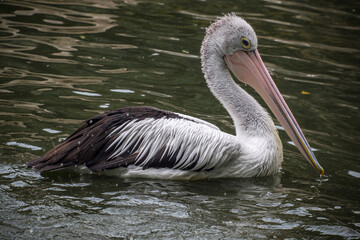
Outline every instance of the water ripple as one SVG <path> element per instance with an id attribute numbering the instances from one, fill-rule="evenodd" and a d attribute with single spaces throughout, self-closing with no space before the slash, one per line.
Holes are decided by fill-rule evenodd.
<path id="1" fill-rule="evenodd" d="M 76 34 L 77 33 L 94 33 L 103 32 L 117 25 L 113 19 L 115 15 L 108 14 L 88 13 L 80 11 L 76 11 L 60 7 L 56 7 L 44 4 L 31 3 L 24 1 L 8 1 L 1 4 L 3 4 L 25 8 L 29 8 L 26 10 L 18 10 L 14 12 L 16 16 L 31 16 L 40 15 L 58 17 L 57 22 L 55 26 L 52 24 L 48 25 L 26 21 L 26 22 L 17 21 L 3 18 L 3 25 L 5 29 L 22 27 L 31 28 L 41 32 L 52 33 Z M 64 21 L 66 22 L 66 26 L 57 26 Z"/>
<path id="2" fill-rule="evenodd" d="M 99 84 L 108 78 L 104 77 L 84 76 L 71 76 L 56 74 L 52 74 L 32 72 L 22 69 L 9 67 L 5 67 L 0 70 L 0 77 L 7 77 L 8 79 L 15 78 L 15 80 L 11 80 L 5 83 L 0 83 L 0 88 L 4 88 L 21 85 L 26 86 L 51 86 L 51 88 L 62 87 L 61 88 L 83 90 L 74 85 L 77 85 Z M 40 80 L 33 80 L 34 78 Z"/>
<path id="3" fill-rule="evenodd" d="M 343 237 L 347 239 L 359 239 L 360 237 L 360 232 L 345 226 L 331 225 L 312 225 L 305 228 L 308 230 L 319 232 L 323 235 L 339 236 Z"/>

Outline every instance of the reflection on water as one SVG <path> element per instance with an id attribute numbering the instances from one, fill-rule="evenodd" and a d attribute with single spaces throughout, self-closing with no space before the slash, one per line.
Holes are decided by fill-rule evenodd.
<path id="1" fill-rule="evenodd" d="M 360 49 L 358 45 L 360 4 L 349 1 L 304 2 L 284 1 L 215 1 L 182 2 L 166 1 L 51 1 L 0 1 L 0 230 L 0 238 L 22 238 L 157 239 L 235 239 L 240 237 L 253 239 L 270 238 L 304 238 L 360 239 L 359 205 L 360 167 L 358 160 L 359 138 L 358 89 Z M 57 172 L 42 176 L 24 166 L 25 162 L 49 150 L 78 127 L 83 120 L 103 111 L 131 105 L 150 105 L 195 116 L 215 124 L 227 132 L 234 133 L 231 120 L 225 111 L 208 91 L 200 71 L 199 50 L 205 27 L 219 15 L 232 11 L 237 12 L 252 24 L 258 34 L 261 53 L 278 86 L 295 114 L 327 175 L 321 182 L 288 139 L 283 129 L 279 128 L 284 147 L 284 162 L 282 172 L 273 177 L 257 179 L 230 179 L 195 181 L 155 181 L 140 179 L 123 179 L 97 174 L 80 174 L 74 171 Z M 254 93 L 249 87 L 243 86 L 248 92 Z"/>

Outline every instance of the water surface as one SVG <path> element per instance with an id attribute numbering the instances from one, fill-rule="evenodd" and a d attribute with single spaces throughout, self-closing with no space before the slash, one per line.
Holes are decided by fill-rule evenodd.
<path id="1" fill-rule="evenodd" d="M 284 238 L 293 239 L 360 239 L 360 211 L 359 116 L 360 4 L 355 1 L 154 1 L 52 1 L 40 0 L 36 1 L 0 1 L 0 237 L 6 239 L 70 239 L 77 238 L 100 239 L 240 239 Z M 198 117 L 217 125 L 225 132 L 235 133 L 230 117 L 208 90 L 200 70 L 199 51 L 205 28 L 218 16 L 228 12 L 235 12 L 246 19 L 256 30 L 259 40 L 259 51 L 293 112 L 326 172 L 322 180 L 291 143 L 283 130 L 279 129 L 284 147 L 284 161 L 281 171 L 274 176 L 254 179 L 227 179 L 192 181 L 178 181 L 127 179 L 95 174 L 80 174 L 69 170 L 43 175 L 25 167 L 26 161 L 43 154 L 79 127 L 82 121 L 104 111 L 132 105 L 149 105 Z M 248 86 L 242 86 L 259 100 L 263 102 Z"/>

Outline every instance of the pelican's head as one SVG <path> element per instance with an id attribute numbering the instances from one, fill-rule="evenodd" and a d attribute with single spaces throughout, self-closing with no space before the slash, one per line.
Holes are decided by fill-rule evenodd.
<path id="1" fill-rule="evenodd" d="M 276 86 L 263 62 L 257 49 L 258 41 L 255 33 L 252 27 L 243 19 L 234 14 L 230 14 L 220 18 L 207 29 L 201 51 L 203 59 L 208 54 L 215 54 L 224 59 L 224 62 L 238 80 L 253 87 L 259 93 L 292 140 L 303 155 L 315 169 L 319 172 L 322 177 L 324 170 L 318 162 L 311 148 L 301 130 L 297 122 L 283 98 Z M 216 49 L 212 53 L 208 53 L 205 48 L 210 49 Z"/>
<path id="2" fill-rule="evenodd" d="M 207 45 L 208 44 L 216 49 L 217 49 L 218 53 L 224 56 L 227 55 L 231 55 L 237 51 L 241 50 L 246 51 L 251 51 L 257 49 L 257 37 L 255 32 L 251 26 L 242 18 L 238 17 L 234 14 L 230 14 L 220 18 L 215 22 L 207 29 L 206 34 L 204 41 L 208 41 Z"/>

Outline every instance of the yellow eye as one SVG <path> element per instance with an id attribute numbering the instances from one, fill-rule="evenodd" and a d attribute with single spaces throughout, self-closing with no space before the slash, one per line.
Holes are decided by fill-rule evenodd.
<path id="1" fill-rule="evenodd" d="M 241 46 L 245 49 L 247 50 L 251 48 L 251 43 L 249 39 L 245 37 L 242 37 L 241 40 Z"/>

